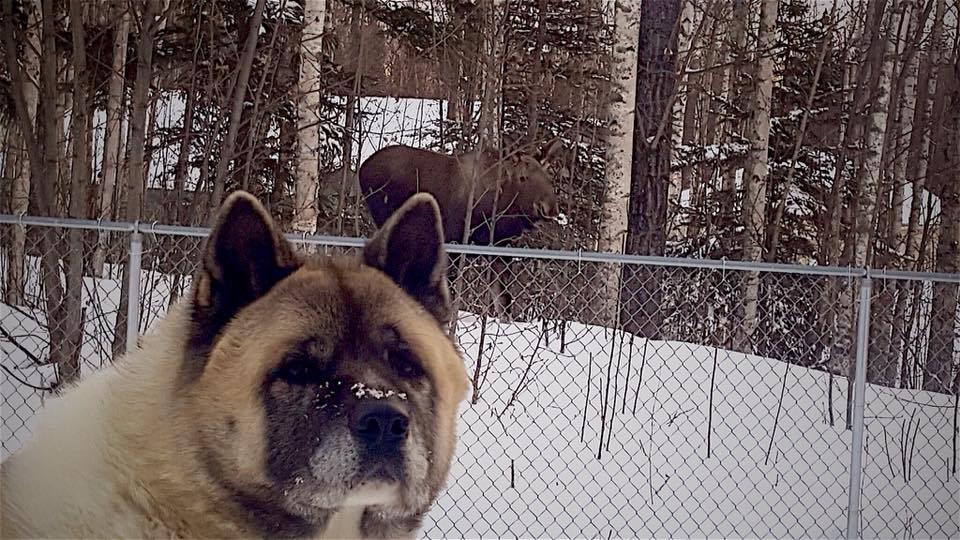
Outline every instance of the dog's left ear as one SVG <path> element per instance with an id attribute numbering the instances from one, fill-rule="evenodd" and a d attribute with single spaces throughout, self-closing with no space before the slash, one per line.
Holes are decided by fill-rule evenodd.
<path id="1" fill-rule="evenodd" d="M 364 261 L 367 265 L 381 270 L 406 292 L 427 309 L 442 325 L 450 321 L 450 298 L 446 279 L 447 259 L 443 244 L 443 232 L 439 207 L 433 196 L 427 193 L 419 193 L 409 198 L 368 241 L 364 248 Z"/>
<path id="2" fill-rule="evenodd" d="M 218 333 L 242 308 L 264 295 L 277 283 L 297 269 L 302 264 L 282 235 L 267 212 L 254 196 L 242 191 L 236 191 L 227 197 L 220 209 L 211 232 L 205 243 L 200 269 L 194 282 L 193 292 L 191 350 L 201 368 Z"/>

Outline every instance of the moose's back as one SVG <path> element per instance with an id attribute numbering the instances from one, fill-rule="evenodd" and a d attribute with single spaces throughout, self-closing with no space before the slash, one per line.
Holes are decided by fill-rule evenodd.
<path id="1" fill-rule="evenodd" d="M 416 192 L 428 192 L 436 198 L 442 213 L 445 238 L 447 242 L 462 240 L 463 225 L 469 189 L 457 158 L 434 152 L 405 146 L 388 146 L 374 153 L 364 162 L 359 171 L 360 186 L 373 219 L 379 228 L 395 209 Z"/>

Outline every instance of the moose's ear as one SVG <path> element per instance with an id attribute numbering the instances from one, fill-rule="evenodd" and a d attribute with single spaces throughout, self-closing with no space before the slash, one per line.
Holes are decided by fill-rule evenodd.
<path id="1" fill-rule="evenodd" d="M 446 279 L 447 259 L 443 244 L 443 231 L 439 207 L 433 196 L 427 193 L 420 193 L 411 197 L 398 209 L 391 216 L 364 246 L 364 261 L 367 265 L 381 270 L 432 314 L 441 325 L 448 323 L 450 316 L 450 298 Z"/>
<path id="2" fill-rule="evenodd" d="M 549 167 L 553 165 L 559 160 L 561 152 L 563 149 L 563 143 L 560 137 L 556 137 L 542 147 L 536 156 L 538 161 L 545 167 Z"/>
<path id="3" fill-rule="evenodd" d="M 212 230 L 204 245 L 201 266 L 193 286 L 193 298 L 191 347 L 204 357 L 219 332 L 240 309 L 267 293 L 274 285 L 297 269 L 301 263 L 289 244 L 285 241 L 267 212 L 254 196 L 242 191 L 236 191 L 227 197 L 216 216 Z"/>

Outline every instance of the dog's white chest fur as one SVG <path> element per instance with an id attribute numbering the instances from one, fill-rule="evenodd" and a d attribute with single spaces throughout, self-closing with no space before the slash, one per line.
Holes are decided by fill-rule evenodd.
<path id="1" fill-rule="evenodd" d="M 360 526 L 365 507 L 361 506 L 353 506 L 343 508 L 332 515 L 321 537 L 326 538 L 337 538 L 341 539 L 350 538 L 358 538 L 362 537 Z"/>
<path id="2" fill-rule="evenodd" d="M 364 485 L 350 492 L 344 500 L 343 505 L 338 511 L 331 516 L 321 536 L 325 538 L 359 538 L 363 536 L 361 530 L 361 522 L 366 508 L 370 506 L 396 504 L 399 498 L 399 488 L 394 484 L 386 484 L 376 483 Z"/>

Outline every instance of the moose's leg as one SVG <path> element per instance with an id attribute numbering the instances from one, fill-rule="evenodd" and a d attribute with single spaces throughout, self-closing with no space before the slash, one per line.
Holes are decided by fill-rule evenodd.
<path id="1" fill-rule="evenodd" d="M 448 287 L 450 294 L 453 311 L 448 331 L 451 338 L 456 336 L 459 313 L 463 308 L 461 301 L 463 297 L 462 290 L 462 285 L 459 279 L 466 261 L 465 255 L 458 253 L 448 252 L 448 267 L 447 271 Z"/>
<path id="2" fill-rule="evenodd" d="M 508 265 L 509 258 L 502 256 L 492 256 L 487 269 L 488 274 L 489 292 L 493 308 L 494 316 L 504 322 L 510 322 L 511 318 L 512 296 L 509 291 L 509 286 L 512 280 L 508 274 L 509 270 Z"/>

